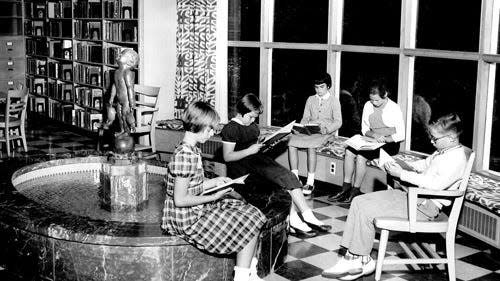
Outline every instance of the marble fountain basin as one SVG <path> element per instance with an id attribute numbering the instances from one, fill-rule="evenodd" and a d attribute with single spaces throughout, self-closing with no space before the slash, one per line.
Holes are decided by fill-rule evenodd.
<path id="1" fill-rule="evenodd" d="M 149 200 L 142 210 L 134 212 L 110 212 L 101 208 L 99 199 L 100 173 L 102 166 L 108 164 L 107 157 L 93 156 L 52 160 L 25 166 L 13 172 L 10 185 L 2 182 L 3 189 L 0 195 L 0 265 L 10 273 L 24 279 L 63 280 L 231 280 L 234 263 L 234 256 L 218 257 L 201 252 L 178 237 L 163 234 L 160 228 L 164 196 L 163 179 L 168 170 L 162 166 L 146 165 L 149 194 Z"/>

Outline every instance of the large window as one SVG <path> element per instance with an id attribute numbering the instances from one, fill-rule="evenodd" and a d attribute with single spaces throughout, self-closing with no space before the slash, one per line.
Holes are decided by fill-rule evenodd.
<path id="1" fill-rule="evenodd" d="M 306 98 L 314 93 L 312 81 L 315 74 L 322 71 L 328 71 L 333 79 L 332 92 L 341 98 L 348 98 L 351 108 L 343 112 L 343 119 L 361 115 L 363 104 L 367 101 L 366 86 L 372 79 L 384 79 L 389 89 L 391 99 L 399 103 L 406 119 L 407 135 L 401 148 L 430 154 L 434 149 L 425 132 L 427 123 L 446 113 L 457 112 L 464 122 L 464 132 L 461 138 L 462 143 L 477 150 L 477 168 L 500 172 L 500 151 L 495 144 L 500 141 L 499 112 L 496 105 L 500 97 L 500 82 L 496 82 L 496 87 L 491 86 L 491 77 L 500 77 L 490 65 L 500 63 L 500 55 L 497 50 L 500 18 L 500 3 L 491 0 L 458 2 L 453 0 L 380 0 L 376 1 L 346 0 L 291 1 L 285 0 L 232 0 L 229 5 L 228 94 L 230 118 L 235 103 L 241 95 L 250 92 L 258 93 L 264 104 L 264 113 L 261 117 L 262 124 L 281 126 L 292 120 L 300 120 Z M 342 136 L 349 136 L 359 131 L 359 124 L 344 122 L 344 126 L 338 133 Z M 489 137 L 491 132 L 491 140 L 484 141 L 484 136 Z"/>
<path id="2" fill-rule="evenodd" d="M 481 8 L 481 1 L 431 0 L 419 0 L 417 31 L 417 48 L 467 51 L 478 51 L 479 39 Z"/>
<path id="3" fill-rule="evenodd" d="M 260 18 L 261 4 L 260 0 L 236 0 L 228 2 L 229 8 L 228 35 L 228 40 L 255 41 L 260 41 Z"/>
<path id="4" fill-rule="evenodd" d="M 273 55 L 272 82 L 272 102 L 271 107 L 272 117 L 271 124 L 277 126 L 281 126 L 285 125 L 293 120 L 300 122 L 306 101 L 309 96 L 315 94 L 314 89 L 313 80 L 319 72 L 324 72 L 326 68 L 326 51 L 292 50 L 275 49 Z"/>
<path id="5" fill-rule="evenodd" d="M 496 172 L 500 172 L 500 145 L 498 145 L 500 142 L 500 111 L 499 107 L 500 103 L 500 78 L 497 73 L 497 76 L 495 86 L 495 92 L 493 106 L 492 122 L 491 133 L 491 142 L 489 158 L 489 169 Z"/>
<path id="6" fill-rule="evenodd" d="M 327 43 L 328 19 L 328 0 L 316 0 L 312 2 L 309 0 L 275 0 L 274 31 L 274 42 L 293 42 L 316 43 Z"/>
<path id="7" fill-rule="evenodd" d="M 344 2 L 343 34 L 342 44 L 359 45 L 388 46 L 399 47 L 400 35 L 401 7 L 401 1 L 389 0 L 365 1 L 367 0 L 350 0 Z"/>
<path id="8" fill-rule="evenodd" d="M 259 48 L 249 48 L 229 47 L 228 52 L 228 117 L 231 118 L 235 116 L 235 106 L 239 99 L 246 94 L 251 93 L 258 95 L 259 91 Z"/>
<path id="9" fill-rule="evenodd" d="M 471 148 L 474 119 L 474 110 L 476 83 L 477 63 L 473 61 L 465 61 L 445 59 L 425 58 L 416 58 L 415 65 L 415 82 L 413 100 L 412 118 L 411 149 L 429 153 L 435 150 L 431 143 L 430 143 L 425 130 L 426 123 L 448 113 L 455 112 L 461 117 L 464 125 L 464 130 L 461 136 L 461 142 Z"/>

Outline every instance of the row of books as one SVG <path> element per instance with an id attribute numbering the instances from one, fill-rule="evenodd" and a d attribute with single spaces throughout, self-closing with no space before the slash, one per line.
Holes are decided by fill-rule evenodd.
<path id="1" fill-rule="evenodd" d="M 26 53 L 29 55 L 34 55 L 47 56 L 48 54 L 49 49 L 49 45 L 46 39 L 47 38 L 27 38 L 26 41 Z"/>
<path id="2" fill-rule="evenodd" d="M 112 22 L 108 21 L 104 23 L 104 40 L 108 41 L 129 42 L 137 42 L 138 38 L 138 31 L 136 22 Z"/>
<path id="3" fill-rule="evenodd" d="M 103 55 L 102 45 L 98 45 L 94 43 L 90 42 L 79 42 L 77 43 L 76 44 L 76 48 L 75 59 L 79 61 L 90 62 L 98 63 L 102 63 Z"/>
<path id="4" fill-rule="evenodd" d="M 73 67 L 71 63 L 64 63 L 57 61 L 49 61 L 48 64 L 48 76 L 52 78 L 55 78 L 63 80 L 71 81 L 73 76 Z"/>
<path id="5" fill-rule="evenodd" d="M 102 110 L 103 108 L 103 90 L 99 88 L 80 87 L 76 87 L 75 90 L 75 103 L 76 103 L 82 106 L 87 107 L 93 108 L 97 110 Z"/>
<path id="6" fill-rule="evenodd" d="M 35 20 L 31 21 L 25 22 L 24 27 L 24 29 L 25 35 L 31 36 L 29 35 L 40 36 L 45 36 L 46 34 L 45 26 L 45 22 L 41 20 Z"/>
<path id="7" fill-rule="evenodd" d="M 42 115 L 46 115 L 51 118 L 92 131 L 97 132 L 99 127 L 102 122 L 103 118 L 102 114 L 91 110 L 87 110 L 80 108 L 76 108 L 70 104 L 63 104 L 56 101 L 41 97 L 31 96 L 30 94 L 28 104 L 28 110 L 31 112 L 35 112 Z"/>
<path id="8" fill-rule="evenodd" d="M 61 101 L 74 102 L 75 98 L 73 90 L 73 84 L 66 83 L 62 83 L 58 81 L 53 80 L 49 80 L 48 83 L 48 87 L 47 96 L 53 99 L 56 99 Z"/>
<path id="9" fill-rule="evenodd" d="M 63 21 L 59 20 L 60 21 L 50 21 L 49 24 L 49 36 L 56 37 L 63 37 L 72 38 L 71 22 L 68 20 Z"/>
<path id="10" fill-rule="evenodd" d="M 27 0 L 24 4 L 25 10 L 25 17 L 28 18 L 39 18 L 41 19 L 46 17 L 46 7 L 45 3 L 41 2 L 27 2 Z M 71 10 L 68 11 L 71 13 Z"/>
<path id="11" fill-rule="evenodd" d="M 102 18 L 102 13 L 101 0 L 82 0 L 74 2 L 74 17 L 79 18 Z"/>
<path id="12" fill-rule="evenodd" d="M 74 23 L 74 35 L 76 38 L 83 39 L 100 40 L 102 32 L 101 31 L 101 22 L 95 21 L 86 21 L 76 20 Z"/>
<path id="13" fill-rule="evenodd" d="M 47 75 L 47 62 L 44 60 L 28 57 L 26 61 L 27 65 L 27 69 L 28 73 L 32 74 L 41 75 Z"/>
<path id="14" fill-rule="evenodd" d="M 137 2 L 134 3 L 134 0 L 104 0 L 104 18 L 121 18 L 126 19 L 137 18 Z"/>
<path id="15" fill-rule="evenodd" d="M 71 1 L 59 1 L 57 2 L 48 2 L 47 5 L 47 17 L 50 18 L 70 18 L 72 17 L 71 10 Z"/>
<path id="16" fill-rule="evenodd" d="M 99 66 L 95 66 L 80 64 L 76 64 L 74 68 L 74 79 L 76 83 L 80 83 L 97 86 L 101 87 L 102 85 L 102 68 Z"/>
<path id="17" fill-rule="evenodd" d="M 51 40 L 53 41 L 49 41 L 49 55 L 52 57 L 60 58 L 62 59 L 71 60 L 73 56 L 73 44 L 72 40 Z"/>

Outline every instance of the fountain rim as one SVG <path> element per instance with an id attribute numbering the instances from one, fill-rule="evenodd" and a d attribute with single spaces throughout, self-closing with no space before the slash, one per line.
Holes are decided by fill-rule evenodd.
<path id="1" fill-rule="evenodd" d="M 72 165 L 80 163 L 101 164 L 108 163 L 106 156 L 87 156 L 85 157 L 61 158 L 27 165 L 15 170 L 11 177 L 12 192 L 2 192 L 0 199 L 0 224 L 5 224 L 18 229 L 34 233 L 55 239 L 81 243 L 114 246 L 155 246 L 162 245 L 167 246 L 188 244 L 184 240 L 178 237 L 162 233 L 159 223 L 148 223 L 109 221 L 90 218 L 53 209 L 24 196 L 15 189 L 15 182 L 19 183 L 21 178 L 31 172 L 41 173 L 45 169 L 51 169 L 65 165 Z M 167 172 L 167 168 L 146 163 L 148 173 L 163 175 Z"/>

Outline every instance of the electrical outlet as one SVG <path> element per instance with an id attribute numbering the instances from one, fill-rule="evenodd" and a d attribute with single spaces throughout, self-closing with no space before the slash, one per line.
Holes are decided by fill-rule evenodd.
<path id="1" fill-rule="evenodd" d="M 335 162 L 331 162 L 330 165 L 330 174 L 333 174 L 334 175 L 336 171 L 336 164 Z"/>

